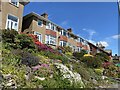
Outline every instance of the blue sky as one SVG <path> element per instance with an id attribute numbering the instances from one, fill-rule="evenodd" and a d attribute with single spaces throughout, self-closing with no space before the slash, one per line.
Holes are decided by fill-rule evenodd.
<path id="1" fill-rule="evenodd" d="M 118 10 L 117 3 L 113 2 L 98 2 L 77 2 L 73 3 L 67 2 L 32 2 L 25 6 L 24 15 L 25 15 L 33 11 L 39 14 L 41 14 L 45 12 L 48 13 L 49 17 L 50 20 L 66 29 L 71 27 L 72 28 L 74 33 L 88 40 L 93 43 L 100 42 L 107 47 L 105 48 L 108 49 L 112 49 L 113 55 L 116 53 L 118 54 L 118 38 L 120 38 L 120 35 L 118 35 Z"/>

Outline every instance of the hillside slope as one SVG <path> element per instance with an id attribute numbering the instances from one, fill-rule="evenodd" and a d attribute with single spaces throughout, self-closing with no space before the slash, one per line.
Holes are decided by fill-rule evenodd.
<path id="1" fill-rule="evenodd" d="M 34 38 L 33 34 L 31 39 L 31 35 L 19 34 L 13 30 L 9 31 L 10 30 L 4 30 L 2 35 L 3 39 L 2 48 L 2 59 L 0 62 L 2 63 L 0 71 L 0 87 L 3 88 L 110 88 L 111 84 L 116 85 L 117 83 L 116 81 L 106 76 L 103 76 L 102 71 L 100 71 L 104 68 L 98 69 L 99 63 L 97 64 L 97 68 L 91 67 L 90 67 L 86 62 L 82 61 L 88 59 L 84 57 L 79 60 L 78 60 L 77 56 L 75 57 L 71 54 L 69 53 L 65 54 L 67 53 L 62 54 L 46 45 L 41 44 L 40 42 L 36 41 L 35 36 Z M 96 65 L 96 62 L 92 64 L 88 64 L 91 65 Z M 111 68 L 116 68 L 117 70 L 117 67 L 113 67 Z M 92 59 L 94 58 L 90 58 L 90 60 Z M 92 63 L 92 61 L 88 62 Z"/>

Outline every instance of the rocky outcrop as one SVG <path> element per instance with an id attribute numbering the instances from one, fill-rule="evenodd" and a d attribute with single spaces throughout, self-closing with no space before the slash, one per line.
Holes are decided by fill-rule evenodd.
<path id="1" fill-rule="evenodd" d="M 81 87 L 79 88 L 84 88 L 85 86 L 83 82 L 82 81 L 80 74 L 79 74 L 75 72 L 71 72 L 73 71 L 69 70 L 69 68 L 64 65 L 59 63 L 55 63 L 54 65 L 55 65 L 58 70 L 59 70 L 63 77 L 63 79 L 68 79 L 71 83 L 72 85 L 75 81 L 75 83 L 80 85 Z"/>

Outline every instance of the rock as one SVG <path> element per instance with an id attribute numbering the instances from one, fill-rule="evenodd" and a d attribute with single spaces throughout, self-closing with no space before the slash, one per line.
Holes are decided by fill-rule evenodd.
<path id="1" fill-rule="evenodd" d="M 35 76 L 35 78 L 41 80 L 42 81 L 46 79 L 43 77 L 42 78 L 37 76 Z"/>
<path id="2" fill-rule="evenodd" d="M 41 85 L 39 85 L 38 88 L 43 88 L 43 86 Z"/>
<path id="3" fill-rule="evenodd" d="M 102 78 L 103 80 L 107 78 L 106 76 L 102 76 Z"/>
<path id="4" fill-rule="evenodd" d="M 15 83 L 14 82 L 13 80 L 9 80 L 7 84 L 5 85 L 7 86 L 11 86 Z"/>
<path id="5" fill-rule="evenodd" d="M 26 80 L 31 80 L 33 76 L 33 73 L 32 72 L 25 75 Z"/>
<path id="6" fill-rule="evenodd" d="M 0 83 L 3 79 L 3 76 L 0 72 Z"/>
<path id="7" fill-rule="evenodd" d="M 7 80 L 11 79 L 12 77 L 12 75 L 10 74 L 3 74 L 3 77 Z"/>
<path id="8" fill-rule="evenodd" d="M 53 74 L 52 74 L 48 77 L 53 78 Z"/>
<path id="9" fill-rule="evenodd" d="M 72 72 L 71 69 L 70 71 L 68 67 L 64 65 L 59 63 L 56 63 L 54 64 L 56 67 L 60 72 L 63 76 L 63 79 L 68 79 L 71 83 L 72 85 L 73 82 L 78 83 L 81 85 L 81 88 L 85 87 L 84 83 L 82 82 L 81 75 L 75 72 Z"/>
<path id="10" fill-rule="evenodd" d="M 70 70 L 72 71 L 73 70 L 73 66 L 71 64 L 70 66 Z"/>
<path id="11" fill-rule="evenodd" d="M 31 69 L 28 65 L 26 68 L 27 75 L 29 73 L 31 73 Z"/>
<path id="12" fill-rule="evenodd" d="M 103 86 L 99 86 L 99 88 L 105 88 Z"/>
<path id="13" fill-rule="evenodd" d="M 94 79 L 92 80 L 94 84 L 97 84 L 97 81 Z"/>

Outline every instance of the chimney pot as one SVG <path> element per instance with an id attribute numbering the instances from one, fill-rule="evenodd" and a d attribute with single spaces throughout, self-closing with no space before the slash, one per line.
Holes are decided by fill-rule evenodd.
<path id="1" fill-rule="evenodd" d="M 48 19 L 48 14 L 46 13 L 44 13 L 40 16 L 42 16 L 47 19 Z"/>
<path id="2" fill-rule="evenodd" d="M 68 32 L 72 32 L 72 28 L 70 28 L 66 30 L 70 31 Z"/>

